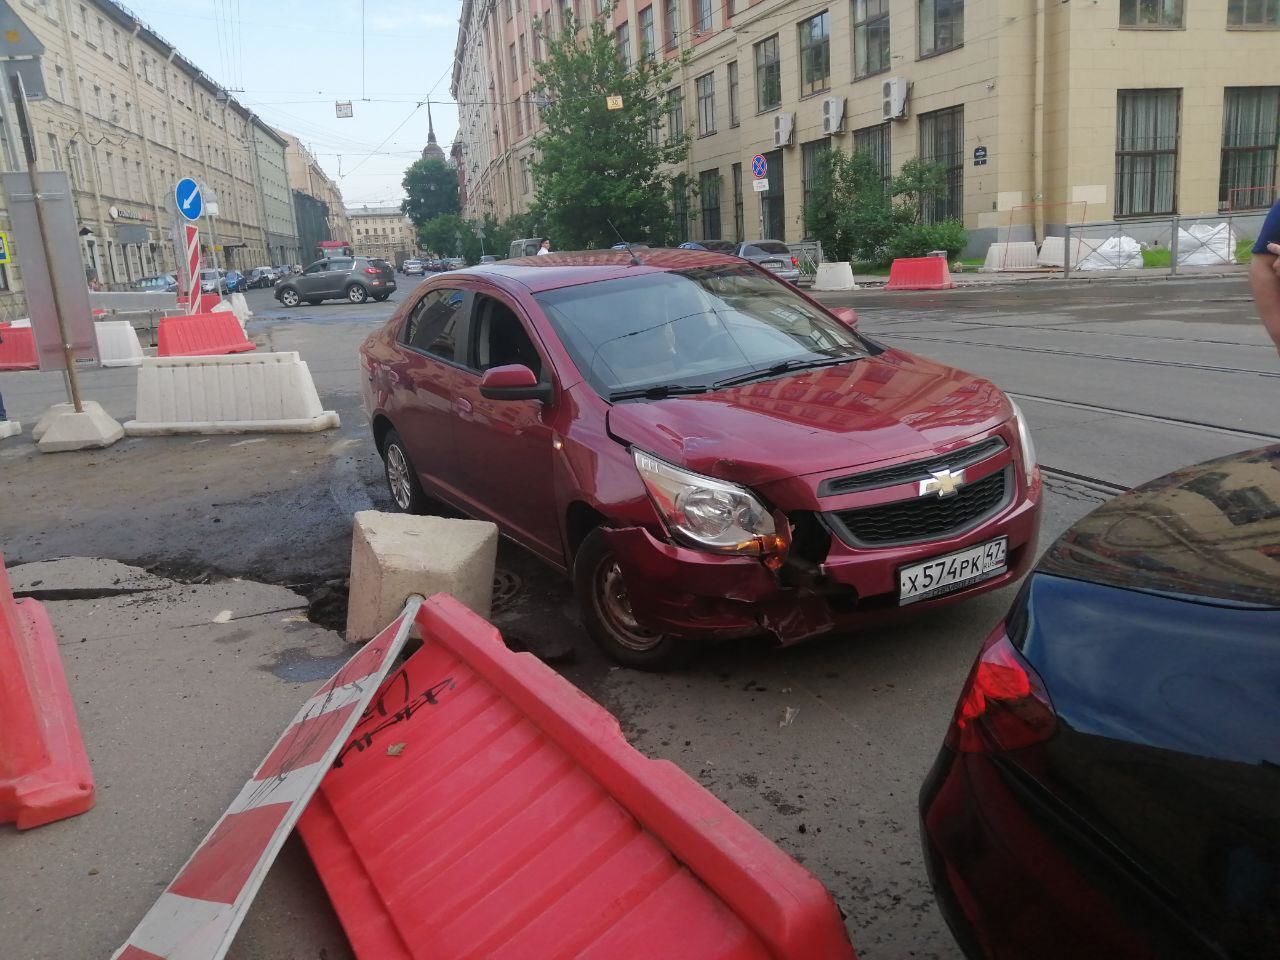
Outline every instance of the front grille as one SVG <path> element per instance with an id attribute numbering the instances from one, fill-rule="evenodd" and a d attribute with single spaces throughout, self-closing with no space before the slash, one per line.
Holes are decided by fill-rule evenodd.
<path id="1" fill-rule="evenodd" d="M 846 510 L 826 515 L 836 533 L 847 543 L 854 546 L 878 546 L 906 544 L 958 534 L 974 526 L 994 514 L 1006 503 L 1011 487 L 1011 466 L 960 488 L 955 495 L 942 498 L 931 495 L 869 507 Z"/>
<path id="2" fill-rule="evenodd" d="M 929 479 L 932 472 L 949 468 L 954 472 L 976 464 L 1005 449 L 1007 444 L 1000 436 L 993 436 L 977 443 L 944 455 L 843 477 L 825 480 L 819 486 L 818 495 L 824 497 L 844 494 Z"/>

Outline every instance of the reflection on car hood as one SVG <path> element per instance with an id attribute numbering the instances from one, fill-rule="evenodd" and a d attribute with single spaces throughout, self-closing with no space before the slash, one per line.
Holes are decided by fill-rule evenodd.
<path id="1" fill-rule="evenodd" d="M 934 362 L 893 351 L 876 356 L 704 394 L 656 401 L 618 403 L 609 410 L 608 427 L 614 437 L 701 473 L 746 484 L 759 484 L 794 476 L 858 466 L 935 449 L 939 445 L 991 429 L 1006 421 L 1013 413 L 1002 393 L 988 381 Z"/>
<path id="2" fill-rule="evenodd" d="M 1280 608 L 1280 444 L 1229 456 L 1180 470 L 1116 497 L 1073 525 L 1044 555 L 1038 568 L 1047 573 L 1132 589 Z"/>

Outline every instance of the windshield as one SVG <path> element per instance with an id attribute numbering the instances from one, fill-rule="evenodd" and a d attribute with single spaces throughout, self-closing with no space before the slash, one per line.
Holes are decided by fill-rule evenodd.
<path id="1" fill-rule="evenodd" d="M 583 376 L 601 396 L 658 386 L 711 387 L 716 383 L 789 363 L 794 366 L 867 356 L 866 344 L 851 330 L 818 310 L 781 284 L 742 264 L 640 275 L 558 289 L 535 296 Z"/>

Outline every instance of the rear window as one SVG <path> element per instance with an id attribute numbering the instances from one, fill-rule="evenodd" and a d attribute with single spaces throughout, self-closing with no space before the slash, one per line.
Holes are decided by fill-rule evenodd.
<path id="1" fill-rule="evenodd" d="M 766 254 L 771 254 L 790 255 L 790 251 L 786 244 L 776 241 L 763 241 L 750 245 L 750 251 Z"/>

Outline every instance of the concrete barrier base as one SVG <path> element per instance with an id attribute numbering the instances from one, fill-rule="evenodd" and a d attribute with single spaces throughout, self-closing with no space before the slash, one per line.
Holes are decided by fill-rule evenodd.
<path id="1" fill-rule="evenodd" d="M 357 643 L 373 637 L 401 610 L 408 595 L 416 593 L 426 597 L 445 591 L 483 618 L 489 616 L 498 540 L 497 526 L 488 522 L 365 511 L 360 511 L 354 517 L 346 640 Z"/>
<path id="2" fill-rule="evenodd" d="M 38 442 L 43 436 L 54 419 L 74 411 L 74 404 L 67 402 L 52 405 L 38 420 L 31 430 L 31 436 L 33 440 Z M 101 411 L 100 404 L 94 401 L 83 401 L 82 406 L 85 411 Z"/>
<path id="3" fill-rule="evenodd" d="M 812 289 L 816 291 L 842 291 L 858 289 L 850 263 L 844 262 L 818 264 Z"/>
<path id="4" fill-rule="evenodd" d="M 4 439 L 21 434 L 21 426 L 20 422 L 11 420 L 0 421 L 0 439 Z"/>
<path id="5" fill-rule="evenodd" d="M 108 447 L 124 437 L 124 432 L 120 424 L 112 418 L 97 403 L 87 402 L 82 404 L 83 412 L 76 413 L 70 404 L 58 404 L 58 408 L 65 408 L 54 414 L 52 410 L 43 417 L 38 427 L 43 426 L 37 445 L 41 453 L 55 453 Z"/>

